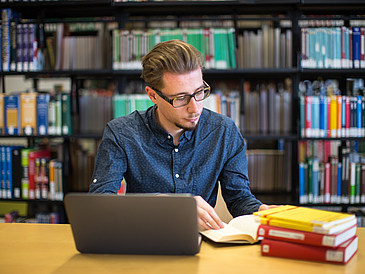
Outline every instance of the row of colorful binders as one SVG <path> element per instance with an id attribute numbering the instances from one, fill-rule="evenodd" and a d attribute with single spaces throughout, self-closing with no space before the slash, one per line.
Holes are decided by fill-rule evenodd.
<path id="1" fill-rule="evenodd" d="M 266 256 L 293 259 L 340 264 L 347 264 L 356 253 L 358 249 L 357 223 L 356 216 L 351 214 L 307 208 L 287 205 L 271 209 L 254 213 L 259 217 L 260 223 L 257 234 L 261 239 L 261 252 L 262 256 Z"/>

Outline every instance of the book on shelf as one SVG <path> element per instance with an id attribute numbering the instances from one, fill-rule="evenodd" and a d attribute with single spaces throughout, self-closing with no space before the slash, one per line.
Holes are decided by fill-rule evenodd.
<path id="1" fill-rule="evenodd" d="M 11 158 L 11 163 L 12 183 L 12 198 L 17 199 L 23 198 L 22 197 L 22 187 L 21 183 L 22 177 L 22 168 L 21 164 L 22 160 L 22 150 L 23 148 L 18 147 L 11 150 L 12 155 Z"/>
<path id="2" fill-rule="evenodd" d="M 13 174 L 18 170 L 13 170 L 13 164 L 20 163 L 21 158 L 20 154 L 19 147 L 13 146 L 6 146 L 5 150 L 6 156 L 6 171 L 5 169 L 6 177 L 6 198 L 10 199 L 14 198 L 20 198 L 20 187 L 17 181 L 15 184 L 15 180 L 19 179 L 19 174 Z M 14 195 L 15 192 L 16 197 Z"/>
<path id="3" fill-rule="evenodd" d="M 307 260 L 311 261 L 333 263 L 342 264 L 346 264 L 354 255 L 357 251 L 358 247 L 358 236 L 355 235 L 350 239 L 345 242 L 339 246 L 335 247 L 319 246 L 302 244 L 284 241 L 282 241 L 264 238 L 261 242 L 261 254 L 264 256 L 278 257 L 283 258 L 303 260 Z"/>
<path id="4" fill-rule="evenodd" d="M 33 92 L 27 93 L 24 92 L 20 94 L 20 113 L 21 117 L 20 121 L 21 133 L 23 135 L 33 135 L 37 134 L 37 107 L 36 103 L 37 93 Z"/>
<path id="5" fill-rule="evenodd" d="M 5 131 L 5 127 L 4 114 L 4 93 L 0 93 L 0 135 L 4 135 Z"/>
<path id="6" fill-rule="evenodd" d="M 13 27 L 13 22 L 17 17 L 18 19 L 18 15 L 16 12 L 9 8 L 3 8 L 5 9 L 1 9 L 1 17 L 2 21 L 1 28 L 2 29 L 1 42 L 2 64 L 1 62 L 2 71 L 6 72 L 11 71 L 11 62 L 12 58 L 11 55 L 13 54 L 12 45 L 12 41 L 11 37 L 13 33 L 12 29 Z"/>
<path id="7" fill-rule="evenodd" d="M 200 231 L 201 234 L 206 237 L 215 242 L 224 243 L 232 243 L 253 244 L 258 242 L 257 232 L 259 225 L 255 220 L 256 217 L 253 215 L 245 215 L 234 218 L 227 224 L 225 223 L 223 228 L 217 230 L 213 229 Z"/>
<path id="8" fill-rule="evenodd" d="M 46 135 L 48 132 L 48 106 L 50 99 L 50 94 L 48 93 L 39 93 L 37 94 L 36 103 L 36 112 L 37 118 L 36 123 L 37 127 L 36 131 L 38 135 Z"/>
<path id="9" fill-rule="evenodd" d="M 310 245 L 336 247 L 340 245 L 351 238 L 356 235 L 357 225 L 355 225 L 349 228 L 334 234 L 328 235 L 291 229 L 266 225 L 261 224 L 258 229 L 258 236 L 267 239 L 278 240 L 297 243 Z"/>
<path id="10" fill-rule="evenodd" d="M 351 22 L 349 26 L 332 26 L 324 27 L 321 25 L 314 27 L 301 27 L 301 66 L 304 68 L 312 68 L 317 69 L 321 68 L 330 69 L 332 68 L 355 69 L 363 68 L 365 64 L 364 61 L 364 28 L 359 26 L 351 26 Z"/>
<path id="11" fill-rule="evenodd" d="M 19 135 L 21 131 L 20 124 L 20 95 L 18 94 L 6 94 L 4 97 L 4 114 L 5 130 L 5 134 L 8 135 Z"/>
<path id="12" fill-rule="evenodd" d="M 35 180 L 36 172 L 36 159 L 39 158 L 43 158 L 50 159 L 51 154 L 49 150 L 45 149 L 41 149 L 41 150 L 30 151 L 28 155 L 28 165 L 29 193 L 29 199 L 36 199 L 36 184 Z"/>
<path id="13" fill-rule="evenodd" d="M 263 211 L 255 212 L 254 215 L 258 216 L 261 224 L 269 225 L 305 231 L 326 234 L 330 235 L 355 225 L 357 222 L 355 215 L 351 214 L 321 210 L 312 208 L 308 208 L 297 206 L 287 205 Z"/>
<path id="14" fill-rule="evenodd" d="M 0 177 L 1 181 L 0 182 L 1 188 L 0 197 L 5 198 L 7 198 L 7 194 L 6 177 L 6 147 L 4 146 L 0 146 Z"/>

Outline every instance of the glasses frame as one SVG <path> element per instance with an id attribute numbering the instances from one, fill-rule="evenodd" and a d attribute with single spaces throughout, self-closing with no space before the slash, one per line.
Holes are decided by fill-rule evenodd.
<path id="1" fill-rule="evenodd" d="M 170 104 L 175 108 L 181 107 L 185 106 L 190 103 L 191 98 L 195 97 L 194 98 L 197 102 L 202 101 L 209 97 L 210 96 L 211 88 L 203 79 L 203 86 L 204 84 L 203 90 L 205 95 L 206 90 L 208 90 L 207 95 L 202 99 L 199 100 L 194 96 L 201 91 L 200 89 L 194 93 L 190 95 L 189 94 L 175 97 L 171 99 L 169 98 L 160 91 L 152 87 L 150 88 L 152 89 L 163 99 Z M 174 100 L 177 99 L 181 98 L 183 97 L 190 97 L 187 103 L 179 106 L 174 106 Z"/>

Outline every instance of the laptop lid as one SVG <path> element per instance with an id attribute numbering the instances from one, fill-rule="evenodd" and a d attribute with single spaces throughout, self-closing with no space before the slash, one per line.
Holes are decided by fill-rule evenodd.
<path id="1" fill-rule="evenodd" d="M 195 199 L 191 196 L 170 195 L 166 196 L 146 195 L 116 195 L 77 193 L 71 193 L 66 195 L 64 200 L 66 213 L 71 226 L 77 250 L 82 253 L 127 254 L 137 254 L 192 255 L 198 253 L 200 249 L 200 236 L 198 230 L 197 212 Z"/>

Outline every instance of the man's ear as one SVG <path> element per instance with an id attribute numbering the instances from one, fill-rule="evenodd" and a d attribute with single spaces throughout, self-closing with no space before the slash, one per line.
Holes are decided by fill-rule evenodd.
<path id="1" fill-rule="evenodd" d="M 151 101 L 155 104 L 157 104 L 157 95 L 155 91 L 151 88 L 148 86 L 145 87 L 146 92 L 148 95 Z"/>

